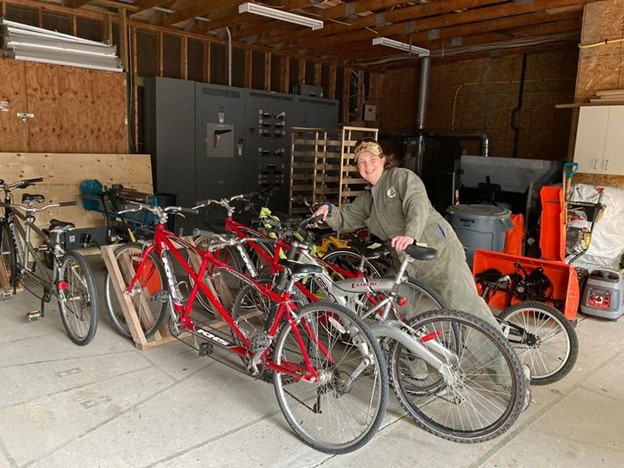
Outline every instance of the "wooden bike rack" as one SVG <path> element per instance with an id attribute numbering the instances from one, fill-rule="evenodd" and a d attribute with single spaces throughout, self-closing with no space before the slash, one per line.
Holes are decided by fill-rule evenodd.
<path id="1" fill-rule="evenodd" d="M 175 338 L 169 333 L 167 319 L 156 333 L 149 338 L 145 337 L 141 324 L 146 324 L 146 328 L 153 324 L 155 319 L 152 314 L 146 299 L 142 297 L 137 309 L 128 295 L 124 294 L 125 285 L 124 276 L 129 278 L 133 276 L 135 272 L 132 264 L 128 258 L 121 258 L 119 262 L 115 259 L 115 250 L 120 246 L 116 245 L 101 246 L 102 257 L 109 273 L 114 290 L 127 323 L 135 345 L 138 349 L 145 350 L 188 336 L 186 332 Z M 210 279 L 204 278 L 205 284 L 216 296 L 220 297 L 226 307 L 229 308 L 233 305 L 234 299 L 228 292 L 227 288 L 219 288 L 220 294 L 216 291 L 215 286 Z M 206 324 L 211 328 L 219 328 L 225 326 L 226 322 L 220 318 Z M 193 255 L 190 264 L 197 270 L 199 266 L 199 258 Z"/>

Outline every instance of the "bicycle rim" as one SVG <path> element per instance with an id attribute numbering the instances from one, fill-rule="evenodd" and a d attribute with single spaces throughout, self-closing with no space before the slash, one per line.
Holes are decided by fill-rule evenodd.
<path id="1" fill-rule="evenodd" d="M 443 376 L 442 370 L 426 365 L 402 344 L 397 343 L 391 355 L 390 373 L 394 391 L 399 401 L 413 419 L 428 431 L 440 437 L 458 442 L 473 443 L 486 441 L 499 436 L 508 430 L 519 416 L 526 393 L 526 385 L 520 363 L 511 345 L 499 331 L 479 318 L 463 312 L 448 310 L 426 312 L 409 323 L 418 333 L 417 338 L 430 349 L 434 344 L 452 353 L 453 359 L 447 359 L 440 353 L 431 350 L 449 368 L 449 379 Z M 430 383 L 429 388 L 425 384 L 426 380 Z"/>
<path id="2" fill-rule="evenodd" d="M 67 252 L 63 258 L 59 273 L 59 307 L 63 324 L 70 339 L 78 345 L 85 345 L 91 342 L 95 335 L 98 322 L 98 303 L 93 274 L 85 259 L 79 254 L 75 252 Z"/>
<path id="3" fill-rule="evenodd" d="M 168 303 L 163 301 L 163 297 L 157 299 L 157 294 L 167 290 L 164 270 L 157 255 L 152 250 L 146 259 L 146 263 L 132 291 L 128 296 L 138 316 L 139 322 L 146 338 L 152 336 L 159 328 L 166 316 Z M 119 247 L 115 252 L 115 260 L 119 266 L 122 277 L 124 292 L 130 283 L 142 259 L 143 245 L 138 243 L 130 243 Z M 105 281 L 106 310 L 113 326 L 118 333 L 128 339 L 132 339 L 132 335 L 115 290 L 112 284 L 112 278 L 107 273 Z"/>
<path id="4" fill-rule="evenodd" d="M 517 340 L 512 329 L 509 338 L 522 363 L 527 364 L 531 370 L 531 384 L 543 385 L 555 382 L 566 376 L 575 365 L 578 354 L 578 340 L 574 329 L 561 312 L 543 303 L 529 301 L 514 305 L 505 310 L 498 318 L 503 321 L 514 325 L 529 333 L 528 338 Z"/>
<path id="5" fill-rule="evenodd" d="M 334 304 L 320 302 L 307 305 L 298 310 L 297 324 L 313 366 L 320 375 L 320 383 L 297 382 L 290 375 L 275 373 L 274 385 L 279 405 L 290 427 L 304 442 L 319 451 L 336 454 L 351 452 L 366 444 L 373 436 L 381 424 L 385 411 L 388 390 L 387 371 L 379 345 L 362 320 L 346 309 Z M 302 349 L 296 342 L 292 327 L 284 325 L 275 345 L 274 360 L 278 364 L 304 365 Z M 369 360 L 368 366 L 347 386 L 348 378 L 365 359 Z M 315 330 L 319 341 L 329 353 L 329 357 L 323 353 L 316 340 L 303 330 L 306 322 L 311 330 Z"/>

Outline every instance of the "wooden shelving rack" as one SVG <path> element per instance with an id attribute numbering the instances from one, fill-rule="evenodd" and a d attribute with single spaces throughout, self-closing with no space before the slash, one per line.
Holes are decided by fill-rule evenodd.
<path id="1" fill-rule="evenodd" d="M 304 205 L 302 198 L 312 204 L 328 201 L 338 206 L 348 203 L 363 191 L 367 182 L 360 177 L 353 160 L 353 150 L 359 140 L 363 138 L 377 138 L 378 129 L 346 126 L 339 129 L 329 130 L 325 129 L 296 127 L 292 129 L 291 184 L 289 207 L 290 214 L 309 213 L 309 208 Z"/>

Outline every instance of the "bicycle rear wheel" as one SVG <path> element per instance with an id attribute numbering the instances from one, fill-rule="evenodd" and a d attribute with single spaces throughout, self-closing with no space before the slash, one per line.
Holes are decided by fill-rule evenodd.
<path id="1" fill-rule="evenodd" d="M 139 321 L 146 338 L 152 336 L 158 329 L 166 317 L 169 303 L 155 296 L 160 292 L 168 290 L 164 268 L 155 252 L 151 250 L 146 259 L 142 272 L 129 296 L 139 316 Z M 121 246 L 115 252 L 115 259 L 120 268 L 123 281 L 123 287 L 125 292 L 141 262 L 144 246 L 139 243 L 130 243 Z M 133 339 L 126 319 L 113 286 L 111 276 L 107 273 L 105 280 L 105 286 L 106 310 L 113 326 L 118 333 L 128 339 Z"/>
<path id="2" fill-rule="evenodd" d="M 399 402 L 413 419 L 426 430 L 440 437 L 457 442 L 472 443 L 483 442 L 499 436 L 508 430 L 519 416 L 526 396 L 526 382 L 519 360 L 510 344 L 501 332 L 481 319 L 468 313 L 450 310 L 439 310 L 425 313 L 414 318 L 409 325 L 415 332 L 413 337 L 430 350 L 444 364 L 439 368 L 435 368 L 420 359 L 401 343 L 396 343 L 390 357 L 390 379 Z"/>
<path id="3" fill-rule="evenodd" d="M 304 442 L 319 451 L 335 454 L 348 453 L 361 447 L 371 439 L 378 429 L 384 417 L 388 393 L 388 380 L 387 369 L 379 344 L 362 320 L 347 309 L 332 303 L 316 302 L 300 307 L 296 318 L 297 328 L 303 341 L 303 345 L 320 380 L 314 383 L 296 379 L 289 374 L 275 373 L 273 381 L 279 405 L 290 427 Z M 274 362 L 279 365 L 305 367 L 303 351 L 296 338 L 293 328 L 285 324 L 278 336 L 274 350 Z"/>
<path id="4" fill-rule="evenodd" d="M 508 338 L 522 362 L 531 368 L 531 383 L 537 385 L 544 385 L 556 382 L 566 376 L 574 366 L 577 359 L 579 346 L 576 332 L 570 323 L 560 311 L 543 303 L 532 301 L 526 301 L 511 306 L 503 311 L 498 318 L 503 322 L 502 326 L 505 330 L 505 322 L 520 329 L 510 328 Z"/>
<path id="5" fill-rule="evenodd" d="M 95 335 L 97 328 L 99 315 L 97 294 L 93 272 L 83 256 L 77 252 L 69 251 L 63 257 L 59 272 L 59 297 L 58 301 L 62 322 L 70 339 L 76 344 L 83 346 L 91 342 Z"/>

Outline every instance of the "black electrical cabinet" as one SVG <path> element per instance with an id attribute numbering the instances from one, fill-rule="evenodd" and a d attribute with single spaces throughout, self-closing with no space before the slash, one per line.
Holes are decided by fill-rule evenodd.
<path id="1" fill-rule="evenodd" d="M 152 168 L 155 191 L 175 194 L 179 205 L 192 206 L 195 201 L 210 198 L 219 198 L 266 188 L 273 188 L 277 191 L 272 198 L 271 209 L 287 211 L 290 189 L 291 127 L 337 128 L 338 124 L 338 101 L 336 100 L 208 84 L 161 77 L 150 77 L 144 81 L 144 130 L 146 151 L 152 155 Z M 183 226 L 186 233 L 195 226 L 210 226 L 226 213 L 221 209 L 210 209 L 196 219 L 176 220 L 176 230 Z"/>

